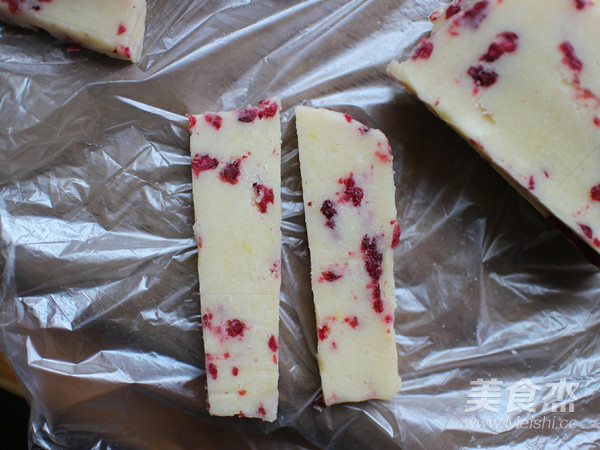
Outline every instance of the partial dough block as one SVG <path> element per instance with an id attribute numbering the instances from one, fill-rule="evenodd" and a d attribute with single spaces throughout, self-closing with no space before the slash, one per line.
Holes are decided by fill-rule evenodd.
<path id="1" fill-rule="evenodd" d="M 244 110 L 190 116 L 193 193 L 195 216 L 194 231 L 198 245 L 198 259 L 204 344 L 206 360 L 209 411 L 212 415 L 225 416 L 236 415 L 272 421 L 277 418 L 278 388 L 278 333 L 281 254 L 281 211 L 280 188 L 281 141 L 278 99 L 261 101 L 258 107 L 249 107 Z"/>
<path id="2" fill-rule="evenodd" d="M 146 0 L 0 0 L 0 18 L 17 25 L 29 28 L 42 28 L 59 39 L 65 40 L 116 58 L 128 60 L 137 63 L 140 59 L 144 38 L 146 11 Z"/>
<path id="3" fill-rule="evenodd" d="M 390 63 L 389 73 L 415 94 L 434 112 L 458 131 L 544 214 L 555 216 L 595 250 L 600 251 L 600 48 L 600 8 L 590 0 L 495 0 L 459 1 L 430 15 L 435 24 L 431 37 L 422 40 L 407 61 Z"/>
<path id="4" fill-rule="evenodd" d="M 396 222 L 392 154 L 388 141 L 379 130 L 370 129 L 346 114 L 299 106 L 296 112 L 305 214 L 311 258 L 311 275 L 318 332 L 318 358 L 325 404 L 392 398 L 400 388 L 393 321 L 395 306 L 393 267 L 393 248 L 399 243 L 400 229 Z"/>

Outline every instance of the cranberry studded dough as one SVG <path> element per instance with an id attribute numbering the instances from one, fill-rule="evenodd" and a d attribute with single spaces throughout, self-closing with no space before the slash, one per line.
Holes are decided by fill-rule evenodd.
<path id="1" fill-rule="evenodd" d="M 311 258 L 311 275 L 318 333 L 318 357 L 324 400 L 327 405 L 371 399 L 390 399 L 398 392 L 400 385 L 393 323 L 395 304 L 393 266 L 393 248 L 399 243 L 400 229 L 396 221 L 392 159 L 392 153 L 387 139 L 380 131 L 368 128 L 347 115 L 327 110 L 298 106 L 296 110 L 299 149 L 306 222 Z"/>
<path id="2" fill-rule="evenodd" d="M 146 6 L 145 0 L 0 0 L 0 18 L 20 26 L 36 29 L 40 27 L 56 37 L 116 58 L 128 60 L 136 63 L 140 60 L 145 28 Z"/>
<path id="3" fill-rule="evenodd" d="M 495 0 L 463 1 L 459 0 L 429 16 L 435 25 L 431 37 L 421 40 L 408 61 L 390 63 L 389 73 L 420 98 L 428 107 L 470 141 L 473 146 L 547 216 L 554 215 L 594 249 L 600 250 L 600 7 L 590 0 Z"/>
<path id="4" fill-rule="evenodd" d="M 281 211 L 280 188 L 281 140 L 279 113 L 280 105 L 277 99 L 261 101 L 257 107 L 248 106 L 245 110 L 190 116 L 193 193 L 195 216 L 194 232 L 197 240 L 202 319 L 208 390 L 208 408 L 211 415 L 224 416 L 238 415 L 272 421 L 276 419 L 278 398 L 278 332 L 281 255 Z"/>

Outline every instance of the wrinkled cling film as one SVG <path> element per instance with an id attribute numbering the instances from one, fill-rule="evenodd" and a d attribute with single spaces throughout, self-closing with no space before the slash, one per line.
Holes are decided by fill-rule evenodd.
<path id="1" fill-rule="evenodd" d="M 42 33 L 0 24 L 0 293 L 0 349 L 9 357 L 27 391 L 31 406 L 30 445 L 37 448 L 288 448 L 487 448 L 593 447 L 598 439 L 600 349 L 598 345 L 600 279 L 598 271 L 462 140 L 384 72 L 390 59 L 407 57 L 416 43 L 432 29 L 427 15 L 444 2 L 437 0 L 273 0 L 181 1 L 166 3 L 148 1 L 147 33 L 141 62 L 135 66 L 86 51 L 66 52 L 66 45 Z M 186 113 L 239 108 L 276 94 L 282 101 L 283 160 L 282 165 L 283 237 L 280 356 L 279 415 L 275 423 L 208 416 L 207 409 L 195 245 L 192 230 L 191 181 Z M 298 103 L 342 111 L 387 134 L 393 148 L 398 218 L 403 234 L 394 254 L 397 304 L 395 330 L 403 387 L 393 400 L 337 405 L 318 411 L 320 384 L 316 359 L 316 334 L 293 110 Z"/>

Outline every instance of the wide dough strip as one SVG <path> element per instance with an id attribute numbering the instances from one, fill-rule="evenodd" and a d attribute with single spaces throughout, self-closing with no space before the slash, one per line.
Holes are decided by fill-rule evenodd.
<path id="1" fill-rule="evenodd" d="M 400 230 L 396 218 L 391 148 L 385 136 L 378 130 L 370 129 L 347 115 L 327 110 L 298 106 L 296 110 L 300 162 L 306 222 L 311 260 L 311 276 L 318 333 L 318 359 L 325 404 L 361 401 L 369 399 L 390 399 L 398 392 L 400 385 L 393 323 L 395 304 L 393 268 L 393 248 L 398 242 Z"/>
<path id="2" fill-rule="evenodd" d="M 394 61 L 388 67 L 389 73 L 414 93 L 433 111 L 461 134 L 544 214 L 555 217 L 596 251 L 600 250 L 600 55 L 600 8 L 590 0 L 546 0 L 542 5 L 537 0 L 481 0 L 477 1 L 458 1 L 432 14 L 434 33 L 418 44 L 410 59 L 402 62 Z"/>
<path id="3" fill-rule="evenodd" d="M 139 62 L 142 50 L 145 30 L 146 8 L 146 0 L 0 0 L 0 18 L 17 25 L 29 28 L 41 28 L 58 38 L 99 52 L 115 58 L 129 60 L 135 63 Z"/>
<path id="4" fill-rule="evenodd" d="M 272 421 L 277 418 L 278 388 L 278 338 L 281 253 L 281 211 L 280 188 L 281 141 L 279 111 L 281 106 L 276 98 L 242 110 L 190 116 L 193 197 L 195 216 L 194 231 L 198 245 L 198 264 L 203 332 L 207 376 L 209 412 L 213 415 L 224 416 L 236 415 Z"/>

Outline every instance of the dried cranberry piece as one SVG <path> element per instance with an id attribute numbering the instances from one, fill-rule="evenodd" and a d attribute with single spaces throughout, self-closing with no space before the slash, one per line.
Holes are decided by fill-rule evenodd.
<path id="1" fill-rule="evenodd" d="M 394 248 L 399 245 L 401 233 L 401 230 L 399 224 L 395 223 L 393 231 L 391 247 Z"/>
<path id="2" fill-rule="evenodd" d="M 202 155 L 196 154 L 192 159 L 191 165 L 194 174 L 197 178 L 201 172 L 208 170 L 215 169 L 218 165 L 218 161 L 216 158 L 212 158 L 208 155 Z"/>
<path id="3" fill-rule="evenodd" d="M 488 50 L 480 59 L 480 61 L 493 62 L 500 58 L 504 53 L 509 53 L 514 52 L 517 48 L 517 43 L 518 37 L 516 33 L 506 31 L 508 32 L 501 33 L 497 35 L 495 41 L 489 46 Z"/>
<path id="4" fill-rule="evenodd" d="M 277 352 L 278 348 L 278 345 L 276 337 L 273 335 L 271 335 L 268 341 L 268 345 L 270 349 L 274 352 Z"/>
<path id="5" fill-rule="evenodd" d="M 588 239 L 592 239 L 593 235 L 593 232 L 590 226 L 584 224 L 578 223 L 583 233 Z"/>
<path id="6" fill-rule="evenodd" d="M 486 17 L 485 10 L 489 4 L 489 0 L 481 0 L 473 5 L 470 9 L 466 10 L 463 16 L 463 20 L 469 25 L 474 28 L 478 28 L 478 27 L 483 21 Z"/>
<path id="7" fill-rule="evenodd" d="M 321 279 L 328 282 L 332 282 L 343 277 L 341 274 L 336 274 L 335 272 L 331 271 L 323 271 L 321 275 Z"/>
<path id="8" fill-rule="evenodd" d="M 237 184 L 239 180 L 238 178 L 240 173 L 239 167 L 241 162 L 241 158 L 227 163 L 220 173 L 219 178 L 223 181 L 229 183 L 233 185 Z"/>
<path id="9" fill-rule="evenodd" d="M 188 130 L 190 130 L 196 125 L 197 121 L 195 116 L 188 114 L 185 115 L 187 116 L 189 121 Z"/>
<path id="10" fill-rule="evenodd" d="M 594 185 L 591 189 L 590 193 L 592 200 L 596 201 L 600 201 L 600 184 Z"/>
<path id="11" fill-rule="evenodd" d="M 278 110 L 278 104 L 274 102 L 270 103 L 268 100 L 264 100 L 258 103 L 261 108 L 258 113 L 258 118 L 261 119 L 266 118 L 270 118 L 275 116 Z"/>
<path id="12" fill-rule="evenodd" d="M 242 122 L 247 123 L 253 122 L 256 118 L 258 114 L 258 108 L 257 108 L 250 107 L 243 110 L 237 112 L 237 119 Z"/>
<path id="13" fill-rule="evenodd" d="M 574 48 L 570 42 L 564 40 L 559 46 L 560 51 L 563 53 L 564 57 L 562 60 L 563 64 L 569 66 L 572 70 L 580 73 L 583 67 L 583 64 L 579 58 L 575 54 Z"/>
<path id="14" fill-rule="evenodd" d="M 327 219 L 325 225 L 332 229 L 336 226 L 333 218 L 337 213 L 337 211 L 333 203 L 331 200 L 325 200 L 322 205 L 320 209 L 321 212 L 325 217 Z"/>
<path id="15" fill-rule="evenodd" d="M 377 242 L 375 237 L 371 238 L 367 235 L 365 235 L 362 240 L 361 245 L 361 250 L 363 257 L 365 269 L 373 281 L 378 281 L 382 274 L 382 267 L 383 255 L 377 248 Z"/>
<path id="16" fill-rule="evenodd" d="M 208 372 L 213 380 L 216 380 L 218 376 L 218 370 L 215 364 L 214 363 L 210 363 L 208 366 Z"/>
<path id="17" fill-rule="evenodd" d="M 320 341 L 323 341 L 327 339 L 330 333 L 330 330 L 328 325 L 326 324 L 321 327 L 319 327 L 318 332 L 318 337 Z"/>
<path id="18" fill-rule="evenodd" d="M 382 313 L 384 310 L 383 302 L 381 298 L 381 288 L 379 282 L 382 272 L 383 254 L 377 249 L 377 241 L 375 237 L 371 238 L 366 234 L 361 241 L 361 251 L 363 255 L 364 266 L 366 271 L 372 280 L 372 282 L 370 286 L 372 290 L 373 308 L 377 313 Z"/>
<path id="19" fill-rule="evenodd" d="M 227 333 L 232 337 L 243 336 L 245 325 L 243 322 L 237 319 L 232 319 L 234 320 L 228 320 L 227 323 Z"/>
<path id="20" fill-rule="evenodd" d="M 451 4 L 451 6 L 450 4 L 446 10 L 445 17 L 447 19 L 448 19 L 460 12 L 463 8 L 457 4 Z"/>
<path id="21" fill-rule="evenodd" d="M 433 51 L 433 44 L 428 38 L 423 38 L 418 45 L 414 51 L 412 57 L 413 60 L 428 59 L 431 55 Z"/>
<path id="22" fill-rule="evenodd" d="M 208 113 L 204 116 L 206 122 L 217 130 L 221 129 L 222 121 L 222 117 L 218 115 Z"/>
<path id="23" fill-rule="evenodd" d="M 489 70 L 480 65 L 472 66 L 468 69 L 468 73 L 473 79 L 477 87 L 488 87 L 492 85 L 496 82 L 498 78 L 498 74 L 493 70 Z"/>
<path id="24" fill-rule="evenodd" d="M 355 316 L 351 317 L 353 318 L 347 317 L 343 320 L 353 328 L 356 328 L 358 325 L 358 318 Z"/>
<path id="25" fill-rule="evenodd" d="M 267 211 L 268 204 L 274 204 L 274 192 L 272 188 L 265 187 L 263 184 L 255 183 L 253 185 L 257 199 L 256 203 L 260 212 L 265 214 Z"/>
<path id="26" fill-rule="evenodd" d="M 346 202 L 350 202 L 356 207 L 360 206 L 364 196 L 364 192 L 362 188 L 357 187 L 352 173 L 350 173 L 349 177 L 345 179 L 340 179 L 339 182 L 345 185 L 345 188 L 342 196 L 339 201 Z"/>

